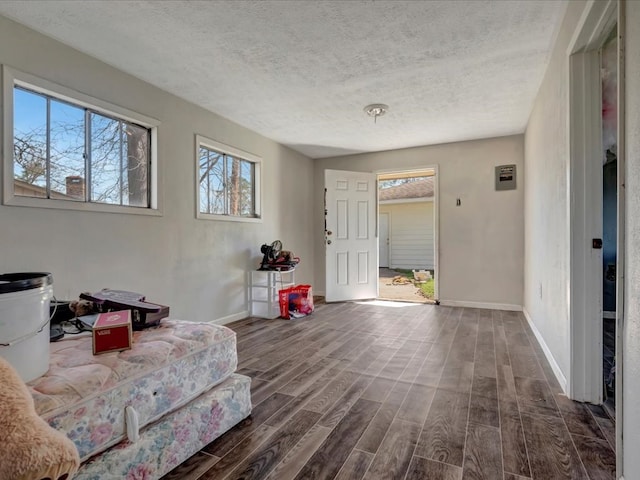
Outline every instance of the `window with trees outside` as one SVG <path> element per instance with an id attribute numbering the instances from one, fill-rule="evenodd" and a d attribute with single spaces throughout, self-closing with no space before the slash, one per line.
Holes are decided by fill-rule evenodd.
<path id="1" fill-rule="evenodd" d="M 79 94 L 77 100 L 69 90 L 59 87 L 65 93 L 16 80 L 11 82 L 12 116 L 12 195 L 8 203 L 65 208 L 95 209 L 92 205 L 103 205 L 97 210 L 112 211 L 108 208 L 135 207 L 139 210 L 155 208 L 156 195 L 154 181 L 155 166 L 152 157 L 155 126 L 136 121 L 129 115 L 120 115 L 116 110 L 125 111 L 116 107 L 112 110 L 93 106 L 89 97 Z"/>
<path id="2" fill-rule="evenodd" d="M 198 154 L 198 210 L 197 214 L 198 218 L 209 218 L 248 221 L 260 220 L 259 201 L 259 180 L 261 160 L 253 155 L 213 141 L 197 136 Z"/>

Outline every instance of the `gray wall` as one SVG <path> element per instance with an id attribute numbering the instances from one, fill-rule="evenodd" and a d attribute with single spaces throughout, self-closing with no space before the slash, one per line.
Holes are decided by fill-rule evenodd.
<path id="1" fill-rule="evenodd" d="M 525 178 L 524 225 L 525 230 L 524 289 L 524 309 L 543 337 L 564 377 L 568 380 L 570 373 L 570 338 L 568 292 L 570 276 L 569 247 L 569 193 L 568 189 L 569 159 L 568 101 L 569 73 L 567 50 L 569 42 L 584 8 L 584 2 L 570 2 L 544 78 L 533 107 L 525 134 Z"/>
<path id="2" fill-rule="evenodd" d="M 160 217 L 70 211 L 8 206 L 0 206 L 0 272 L 49 271 L 54 274 L 54 294 L 61 299 L 76 298 L 81 291 L 95 291 L 105 287 L 134 290 L 146 294 L 149 300 L 171 305 L 172 317 L 193 320 L 226 320 L 246 315 L 246 271 L 257 267 L 261 258 L 260 245 L 278 238 L 302 259 L 296 280 L 310 283 L 314 267 L 311 194 L 308 186 L 314 182 L 311 160 L 233 123 L 0 16 L 0 63 L 159 120 L 158 137 L 158 155 L 162 175 L 164 215 Z M 199 220 L 195 218 L 195 133 L 263 157 L 263 224 Z"/>
<path id="3" fill-rule="evenodd" d="M 497 138 L 315 160 L 315 187 L 314 191 L 315 239 L 316 291 L 324 290 L 325 278 L 323 223 L 323 204 L 324 170 L 329 169 L 376 172 L 438 166 L 439 204 L 439 298 L 444 303 L 519 309 L 522 305 L 524 232 L 523 223 L 523 135 Z M 510 191 L 494 191 L 494 166 L 515 163 L 519 172 L 518 189 Z M 461 198 L 461 206 L 456 207 L 456 198 Z"/>

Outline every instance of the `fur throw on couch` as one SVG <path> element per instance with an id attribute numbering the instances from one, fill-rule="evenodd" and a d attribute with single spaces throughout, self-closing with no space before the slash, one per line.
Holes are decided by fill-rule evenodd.
<path id="1" fill-rule="evenodd" d="M 32 397 L 26 386 L 15 370 L 7 361 L 0 357 L 0 445 L 0 479 L 25 480 L 38 480 L 48 478 L 54 480 L 68 480 L 77 472 L 79 465 L 79 456 L 75 445 L 62 433 L 52 428 L 36 413 Z"/>

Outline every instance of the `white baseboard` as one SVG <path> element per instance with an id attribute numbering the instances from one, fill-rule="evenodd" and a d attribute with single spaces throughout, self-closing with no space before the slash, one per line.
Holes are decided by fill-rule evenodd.
<path id="1" fill-rule="evenodd" d="M 557 363 L 552 353 L 546 343 L 543 337 L 532 320 L 526 308 L 521 309 L 525 317 L 539 344 L 544 352 L 545 356 L 551 367 L 565 395 L 568 395 L 568 387 L 566 378 Z"/>
<path id="2" fill-rule="evenodd" d="M 446 306 L 474 308 L 487 309 L 502 310 L 507 311 L 522 311 L 522 306 L 518 305 L 507 304 L 493 303 L 479 302 L 467 301 L 445 300 L 440 300 L 440 305 Z"/>
<path id="3" fill-rule="evenodd" d="M 221 325 L 225 325 L 229 323 L 247 318 L 249 315 L 249 310 L 244 311 L 224 317 L 209 321 L 211 323 Z"/>
<path id="4" fill-rule="evenodd" d="M 616 312 L 614 311 L 603 311 L 603 318 L 608 319 L 615 319 L 616 317 Z"/>

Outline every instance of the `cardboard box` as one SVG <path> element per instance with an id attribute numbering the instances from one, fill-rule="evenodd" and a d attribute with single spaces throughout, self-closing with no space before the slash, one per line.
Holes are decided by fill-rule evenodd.
<path id="1" fill-rule="evenodd" d="M 93 342 L 93 355 L 115 351 L 120 351 L 130 349 L 132 345 L 132 331 L 131 310 L 123 310 L 98 314 L 97 318 L 93 326 L 92 334 Z"/>

